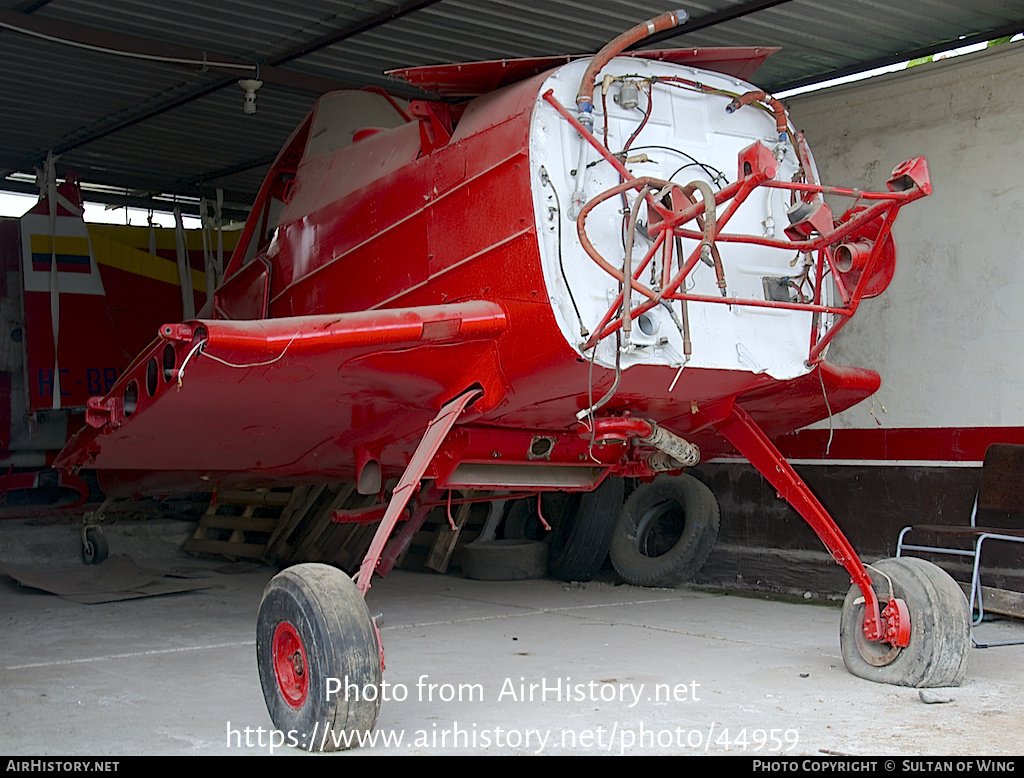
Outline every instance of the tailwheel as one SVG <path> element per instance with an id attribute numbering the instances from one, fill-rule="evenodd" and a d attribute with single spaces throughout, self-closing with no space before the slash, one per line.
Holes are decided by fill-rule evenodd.
<path id="1" fill-rule="evenodd" d="M 100 564 L 108 558 L 109 550 L 107 539 L 101 528 L 96 526 L 88 526 L 82 529 L 82 548 L 81 553 L 84 564 L 89 565 L 95 565 Z"/>
<path id="2" fill-rule="evenodd" d="M 841 618 L 840 639 L 844 662 L 852 674 L 871 681 L 911 687 L 939 687 L 959 685 L 965 676 L 971 643 L 970 610 L 965 596 L 959 585 L 939 567 L 922 559 L 903 557 L 882 560 L 867 567 L 881 605 L 889 602 L 890 597 L 905 601 L 906 608 L 900 619 L 909 617 L 910 627 L 909 643 L 902 648 L 892 643 L 867 641 L 863 631 L 865 609 L 863 597 L 858 586 L 852 586 L 845 599 Z"/>
<path id="3" fill-rule="evenodd" d="M 283 732 L 287 743 L 311 751 L 336 751 L 359 745 L 359 738 L 372 731 L 379 713 L 382 677 L 381 651 L 377 631 L 363 599 L 352 580 L 340 570 L 323 564 L 300 564 L 282 571 L 271 580 L 264 592 L 257 621 L 257 661 L 264 697 L 275 728 Z"/>

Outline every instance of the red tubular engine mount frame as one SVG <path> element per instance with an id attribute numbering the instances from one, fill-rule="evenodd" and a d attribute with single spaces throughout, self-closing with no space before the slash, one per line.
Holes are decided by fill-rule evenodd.
<path id="1" fill-rule="evenodd" d="M 740 152 L 738 162 L 739 179 L 715 194 L 715 211 L 723 210 L 709 230 L 686 229 L 685 225 L 704 216 L 708 206 L 702 200 L 676 211 L 661 203 L 667 188 L 683 190 L 680 184 L 645 176 L 636 177 L 548 91 L 542 96 L 617 170 L 623 181 L 588 202 L 579 215 L 577 225 L 582 246 L 595 263 L 621 283 L 626 283 L 623 273 L 602 257 L 586 235 L 586 217 L 598 204 L 632 189 L 645 197 L 651 218 L 649 228 L 654 240 L 645 257 L 632 270 L 628 286 L 647 299 L 636 305 L 623 305 L 622 294 L 614 301 L 585 345 L 588 349 L 623 326 L 626 311 L 632 320 L 666 300 L 799 310 L 835 316 L 835 320 L 822 332 L 816 321 L 811 328 L 807 364 L 820 363 L 827 345 L 856 312 L 862 299 L 879 293 L 871 289 L 872 280 L 888 258 L 887 253 L 892 225 L 900 208 L 932 192 L 927 164 L 923 158 L 913 158 L 896 166 L 887 184 L 889 192 L 865 192 L 807 183 L 775 181 L 778 163 L 768 148 L 758 141 Z M 816 255 L 816 282 L 812 301 L 791 302 L 688 294 L 679 291 L 701 258 L 702 245 L 721 242 L 757 245 Z M 724 232 L 725 226 L 754 189 L 763 187 L 787 190 L 812 205 L 809 215 L 786 227 L 787 240 Z M 847 238 L 858 236 L 866 230 L 872 231 L 870 250 L 854 278 L 836 266 L 835 251 Z M 651 289 L 640 281 L 642 274 L 660 250 L 664 253 L 660 289 Z M 680 257 L 680 270 L 671 275 L 674 236 L 702 242 L 684 259 Z M 824 194 L 853 198 L 856 204 L 834 223 L 831 212 L 821 199 Z M 836 282 L 842 305 L 824 305 L 820 289 L 827 271 Z"/>

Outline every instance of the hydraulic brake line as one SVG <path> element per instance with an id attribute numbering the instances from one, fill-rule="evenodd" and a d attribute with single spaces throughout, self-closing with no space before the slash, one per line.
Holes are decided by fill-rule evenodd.
<path id="1" fill-rule="evenodd" d="M 584 324 L 564 268 L 562 241 L 562 227 L 561 220 L 562 212 L 557 189 L 551 181 L 546 169 L 542 166 L 540 170 L 541 182 L 551 190 L 555 199 L 556 207 L 557 237 L 559 268 L 579 324 L 581 337 L 585 338 L 590 334 Z"/>

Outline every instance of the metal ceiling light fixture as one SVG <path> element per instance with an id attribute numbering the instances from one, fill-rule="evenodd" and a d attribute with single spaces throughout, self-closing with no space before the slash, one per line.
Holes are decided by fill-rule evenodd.
<path id="1" fill-rule="evenodd" d="M 248 115 L 256 113 L 256 91 L 263 86 L 263 81 L 256 78 L 250 78 L 246 79 L 240 79 L 237 83 L 245 92 L 243 107 L 243 112 Z"/>

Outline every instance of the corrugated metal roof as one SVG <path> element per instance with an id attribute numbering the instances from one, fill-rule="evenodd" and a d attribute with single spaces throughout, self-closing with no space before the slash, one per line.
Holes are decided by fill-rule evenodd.
<path id="1" fill-rule="evenodd" d="M 323 89 L 341 86 L 382 85 L 410 97 L 415 91 L 382 75 L 386 69 L 472 60 L 593 52 L 624 29 L 680 4 L 679 0 L 590 0 L 514 0 L 499 3 L 482 0 L 213 0 L 0 0 L 0 23 L 37 26 L 54 35 L 85 41 L 93 35 L 112 48 L 178 54 L 259 64 L 266 84 L 258 94 L 258 112 L 252 116 L 242 114 L 242 92 L 234 82 L 245 73 L 136 60 L 75 48 L 8 30 L 0 31 L 0 97 L 4 118 L 0 126 L 0 173 L 30 173 L 51 149 L 62 154 L 57 170 L 74 167 L 84 180 L 125 187 L 140 195 L 165 191 L 191 197 L 220 186 L 235 203 L 251 200 L 269 161 Z M 691 21 L 659 41 L 657 46 L 781 46 L 753 79 L 759 87 L 772 91 L 951 47 L 962 39 L 982 39 L 1024 31 L 1024 2 L 1013 0 L 706 0 L 686 6 Z"/>

